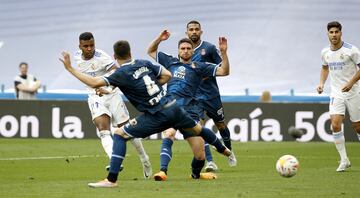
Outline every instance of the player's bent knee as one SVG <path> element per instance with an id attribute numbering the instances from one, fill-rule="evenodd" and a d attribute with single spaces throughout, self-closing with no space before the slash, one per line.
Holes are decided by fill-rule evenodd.
<path id="1" fill-rule="evenodd" d="M 215 124 L 218 129 L 221 130 L 225 129 L 226 127 L 226 126 L 225 122 L 216 122 Z"/>
<path id="2" fill-rule="evenodd" d="M 360 133 L 360 122 L 354 122 L 356 123 L 352 123 L 352 126 L 357 133 Z"/>
<path id="3" fill-rule="evenodd" d="M 123 130 L 123 128 L 116 128 L 114 132 L 114 134 L 120 135 L 122 137 L 126 139 L 129 139 L 131 137 L 127 135 Z"/>
<path id="4" fill-rule="evenodd" d="M 332 128 L 333 132 L 337 132 L 341 131 L 341 125 L 332 125 Z"/>
<path id="5" fill-rule="evenodd" d="M 195 135 L 199 135 L 201 133 L 202 127 L 199 123 L 196 125 L 196 126 L 191 129 L 191 131 L 193 131 Z"/>
<path id="6" fill-rule="evenodd" d="M 165 138 L 168 138 L 174 140 L 175 138 L 176 130 L 174 129 L 168 129 L 163 132 Z"/>

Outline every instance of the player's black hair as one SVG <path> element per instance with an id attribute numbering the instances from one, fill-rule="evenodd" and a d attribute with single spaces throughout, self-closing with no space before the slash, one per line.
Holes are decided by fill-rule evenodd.
<path id="1" fill-rule="evenodd" d="M 331 21 L 333 22 L 329 22 L 327 25 L 327 29 L 328 31 L 332 28 L 334 27 L 339 29 L 341 32 L 342 28 L 342 25 L 337 21 Z"/>
<path id="2" fill-rule="evenodd" d="M 86 41 L 94 38 L 92 33 L 90 32 L 85 32 L 81 33 L 79 37 L 79 41 L 82 40 L 86 40 Z"/>
<path id="3" fill-rule="evenodd" d="M 179 40 L 178 44 L 178 48 L 182 43 L 187 43 L 191 44 L 192 47 L 194 47 L 194 45 L 192 41 L 188 38 L 184 38 L 180 40 Z"/>
<path id="4" fill-rule="evenodd" d="M 200 22 L 199 22 L 195 20 L 191 20 L 193 21 L 188 22 L 186 27 L 187 29 L 189 25 L 192 24 L 198 24 L 200 27 L 201 29 L 201 26 Z"/>
<path id="5" fill-rule="evenodd" d="M 22 62 L 19 64 L 19 68 L 23 65 L 29 66 L 28 65 L 28 63 L 24 62 Z"/>
<path id="6" fill-rule="evenodd" d="M 113 46 L 114 53 L 116 58 L 122 59 L 126 59 L 130 57 L 131 57 L 131 51 L 129 42 L 124 40 L 118 40 Z"/>

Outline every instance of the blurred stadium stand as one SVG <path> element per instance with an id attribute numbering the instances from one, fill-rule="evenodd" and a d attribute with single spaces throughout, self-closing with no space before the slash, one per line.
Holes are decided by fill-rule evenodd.
<path id="1" fill-rule="evenodd" d="M 146 54 L 146 48 L 151 40 L 164 28 L 168 28 L 172 33 L 172 37 L 159 48 L 172 54 L 176 54 L 177 41 L 185 36 L 185 26 L 188 21 L 195 19 L 202 23 L 204 32 L 203 39 L 216 44 L 218 36 L 226 36 L 229 41 L 229 54 L 231 65 L 231 74 L 227 77 L 219 78 L 219 85 L 225 101 L 234 101 L 232 94 L 237 100 L 258 101 L 257 93 L 267 90 L 271 91 L 274 102 L 285 99 L 300 101 L 317 100 L 324 101 L 326 97 L 307 97 L 307 94 L 315 94 L 315 89 L 318 83 L 321 64 L 319 51 L 329 43 L 326 36 L 326 25 L 329 21 L 338 20 L 343 24 L 343 39 L 360 47 L 359 27 L 360 27 L 359 0 L 308 0 L 294 1 L 272 0 L 222 0 L 190 0 L 174 1 L 156 0 L 148 1 L 144 0 L 122 1 L 105 0 L 101 1 L 91 0 L 68 0 L 58 1 L 36 0 L 0 0 L 0 85 L 4 85 L 4 91 L 0 96 L 4 98 L 14 97 L 8 91 L 13 88 L 13 78 L 18 72 L 18 64 L 22 61 L 29 62 L 30 72 L 40 79 L 47 87 L 48 93 L 39 93 L 39 99 L 56 97 L 67 99 L 64 94 L 54 94 L 49 92 L 62 89 L 84 90 L 84 86 L 64 70 L 58 59 L 62 50 L 77 51 L 79 33 L 86 31 L 94 32 L 97 47 L 112 55 L 112 45 L 116 40 L 125 39 L 130 41 L 134 58 L 150 59 Z M 70 94 L 72 99 L 83 99 L 83 94 Z M 294 90 L 295 94 L 289 96 L 289 90 Z M 246 89 L 250 90 L 250 94 L 244 93 Z"/>

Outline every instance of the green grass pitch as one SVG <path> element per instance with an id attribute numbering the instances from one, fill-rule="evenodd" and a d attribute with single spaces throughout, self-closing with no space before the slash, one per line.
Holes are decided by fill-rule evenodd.
<path id="1" fill-rule="evenodd" d="M 348 153 L 352 166 L 347 172 L 339 173 L 335 171 L 338 165 L 338 154 L 333 144 L 316 142 L 312 143 L 286 142 L 279 143 L 271 142 L 251 142 L 247 143 L 233 142 L 233 146 L 238 160 L 238 167 L 228 167 L 227 159 L 213 151 L 214 158 L 220 169 L 217 180 L 189 180 L 190 165 L 192 157 L 187 141 L 175 141 L 173 148 L 173 159 L 171 163 L 167 182 L 158 182 L 143 179 L 140 161 L 132 145 L 128 143 L 128 152 L 124 163 L 125 169 L 120 174 L 118 182 L 119 187 L 111 189 L 95 189 L 87 187 L 87 183 L 103 179 L 107 174 L 103 167 L 109 162 L 102 150 L 99 140 L 64 140 L 42 139 L 1 139 L 0 141 L 0 197 L 97 197 L 163 197 L 167 198 L 178 197 L 202 197 L 207 198 L 214 197 L 218 198 L 227 197 L 342 197 L 359 197 L 360 191 L 360 146 L 358 142 L 346 144 Z M 283 178 L 276 173 L 275 166 L 276 161 L 282 154 L 291 154 L 297 157 L 300 162 L 300 168 L 297 175 L 292 178 Z M 159 165 L 159 153 L 161 141 L 155 140 L 144 140 L 143 143 L 151 159 L 153 171 L 157 172 Z"/>

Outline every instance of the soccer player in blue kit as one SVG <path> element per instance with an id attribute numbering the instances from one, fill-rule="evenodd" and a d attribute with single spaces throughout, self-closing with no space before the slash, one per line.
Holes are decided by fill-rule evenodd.
<path id="1" fill-rule="evenodd" d="M 75 77 L 85 84 L 93 88 L 104 86 L 112 85 L 119 88 L 137 110 L 143 113 L 120 128 L 116 128 L 114 132 L 114 138 L 113 151 L 111 159 L 110 168 L 107 178 L 98 182 L 87 184 L 91 187 L 100 188 L 109 188 L 117 186 L 117 180 L 120 167 L 125 157 L 126 151 L 126 142 L 132 138 L 144 138 L 172 127 L 176 129 L 182 129 L 187 132 L 196 134 L 202 137 L 216 147 L 218 152 L 226 156 L 231 156 L 231 151 L 225 147 L 212 131 L 198 124 L 181 108 L 176 104 L 176 100 L 166 93 L 161 86 L 171 79 L 171 74 L 168 70 L 161 66 L 152 64 L 150 61 L 138 59 L 132 59 L 129 42 L 125 41 L 119 41 L 114 44 L 114 57 L 120 66 L 114 73 L 107 77 L 94 77 L 81 73 L 71 66 L 70 56 L 68 52 L 62 52 L 63 58 L 60 59 L 66 69 Z M 197 179 L 201 176 L 197 174 Z"/>
<path id="2" fill-rule="evenodd" d="M 221 64 L 204 63 L 191 60 L 194 48 L 191 40 L 187 38 L 181 39 L 178 44 L 178 55 L 179 59 L 167 54 L 157 51 L 160 43 L 166 40 L 170 37 L 170 33 L 166 30 L 163 30 L 157 38 L 155 38 L 148 48 L 148 54 L 162 65 L 169 69 L 173 76 L 167 85 L 167 91 L 176 98 L 177 104 L 185 109 L 195 121 L 200 121 L 200 114 L 196 99 L 196 93 L 203 78 L 218 76 L 225 76 L 229 74 L 229 62 L 227 56 L 227 42 L 226 38 L 222 37 L 219 38 L 219 44 L 224 60 Z M 168 137 L 175 137 L 176 129 L 169 129 L 164 132 L 166 137 L 163 141 L 160 156 L 160 171 L 154 175 L 154 179 L 158 181 L 165 181 L 167 178 L 168 165 L 172 157 L 172 153 L 171 149 L 173 140 Z M 194 154 L 194 157 L 191 165 L 192 167 L 192 176 L 197 171 L 201 171 L 205 164 L 204 141 L 201 137 L 195 137 L 182 132 L 183 135 L 190 145 Z M 201 173 L 202 179 L 212 179 L 216 178 L 216 175 L 212 173 Z M 231 156 L 235 156 L 232 153 Z"/>
<path id="3" fill-rule="evenodd" d="M 226 147 L 232 150 L 230 132 L 225 122 L 225 117 L 222 103 L 217 82 L 216 77 L 212 76 L 204 79 L 201 83 L 197 92 L 196 97 L 199 103 L 198 105 L 201 110 L 200 118 L 204 121 L 205 117 L 204 112 L 206 112 L 207 116 L 213 120 L 215 125 L 219 131 L 224 143 Z M 186 27 L 187 29 L 186 33 L 189 39 L 193 42 L 195 47 L 193 56 L 192 57 L 192 61 L 207 62 L 217 64 L 219 64 L 223 61 L 215 45 L 205 41 L 201 40 L 201 36 L 203 32 L 201 28 L 201 24 L 197 21 L 193 20 L 193 21 L 188 22 Z M 205 167 L 205 171 L 217 171 L 218 169 L 217 165 L 214 163 L 211 152 L 209 144 L 205 142 L 205 154 L 207 163 Z M 234 155 L 231 159 L 230 157 L 228 161 L 229 166 L 237 166 L 237 161 Z"/>

